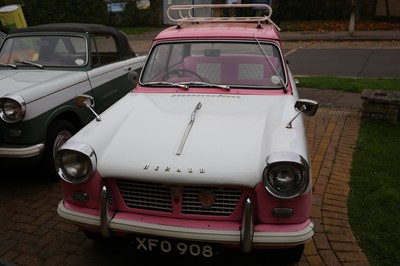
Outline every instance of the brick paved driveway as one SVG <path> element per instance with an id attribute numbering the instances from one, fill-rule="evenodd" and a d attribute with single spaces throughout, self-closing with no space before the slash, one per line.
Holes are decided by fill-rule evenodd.
<path id="1" fill-rule="evenodd" d="M 50 182 L 35 176 L 31 170 L 15 170 L 15 174 L 9 175 L 1 173 L 0 184 L 0 257 L 14 265 L 136 265 L 160 265 L 152 259 L 134 256 L 128 243 L 116 242 L 111 245 L 105 245 L 97 244 L 88 239 L 74 226 L 62 221 L 56 213 L 56 207 L 61 198 L 61 192 L 58 182 Z M 306 245 L 305 252 L 299 266 L 314 265 L 368 265 L 367 259 L 360 249 L 348 223 L 347 214 L 347 196 L 349 191 L 348 184 L 352 156 L 357 138 L 360 118 L 360 111 L 356 109 L 337 109 L 322 107 L 314 118 L 305 117 L 309 147 L 311 153 L 314 189 L 313 208 L 313 217 L 316 233 L 314 239 Z M 174 257 L 170 260 L 163 260 L 163 265 L 180 261 L 186 265 L 204 265 L 204 263 L 179 260 Z M 230 261 L 228 265 L 248 265 L 241 262 Z M 254 265 L 268 265 L 265 261 L 261 260 Z M 206 264 L 224 265 L 219 262 Z"/>

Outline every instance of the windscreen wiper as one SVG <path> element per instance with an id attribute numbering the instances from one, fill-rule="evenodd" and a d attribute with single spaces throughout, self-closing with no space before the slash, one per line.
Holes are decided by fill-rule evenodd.
<path id="1" fill-rule="evenodd" d="M 142 84 L 145 86 L 157 86 L 162 85 L 173 86 L 177 86 L 183 88 L 188 89 L 188 86 L 184 85 L 184 84 L 168 82 L 164 81 L 155 81 L 153 82 L 149 82 Z"/>
<path id="2" fill-rule="evenodd" d="M 38 64 L 30 61 L 25 60 L 21 60 L 17 59 L 13 61 L 16 63 L 19 63 L 27 65 L 29 65 L 37 67 L 41 69 L 43 69 L 43 65 Z"/>
<path id="3" fill-rule="evenodd" d="M 5 66 L 10 67 L 16 69 L 17 69 L 17 66 L 13 64 L 8 64 L 0 63 L 0 66 Z"/>
<path id="4" fill-rule="evenodd" d="M 199 86 L 203 86 L 212 87 L 223 88 L 228 90 L 231 88 L 227 85 L 223 85 L 210 83 L 199 81 L 189 81 L 187 82 L 182 82 L 179 84 L 190 86 L 190 85 Z"/>

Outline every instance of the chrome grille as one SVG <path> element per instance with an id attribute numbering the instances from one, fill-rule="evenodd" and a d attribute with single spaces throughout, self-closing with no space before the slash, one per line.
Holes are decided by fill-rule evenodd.
<path id="1" fill-rule="evenodd" d="M 182 213 L 189 214 L 207 215 L 222 216 L 228 216 L 233 212 L 237 205 L 240 199 L 242 194 L 241 190 L 238 189 L 226 188 L 204 187 L 192 186 L 188 186 L 184 188 L 182 199 Z M 213 195 L 212 204 L 209 206 L 204 206 L 200 203 L 199 198 L 201 194 Z"/>
<path id="2" fill-rule="evenodd" d="M 143 182 L 137 182 L 121 180 L 118 182 L 118 186 L 123 198 L 126 205 L 130 208 L 134 208 L 167 212 L 172 212 L 172 206 L 170 192 L 169 187 L 165 185 Z"/>
<path id="3" fill-rule="evenodd" d="M 151 210 L 163 212 L 172 212 L 172 204 L 181 204 L 181 212 L 184 214 L 204 215 L 223 216 L 230 216 L 235 209 L 242 195 L 241 189 L 228 188 L 193 186 L 189 186 L 183 187 L 183 191 L 177 186 L 137 181 L 118 180 L 117 182 L 120 192 L 127 207 L 145 210 Z M 182 191 L 181 200 L 171 200 L 179 195 L 170 195 Z M 209 205 L 199 202 L 201 197 L 205 198 L 209 197 L 208 200 Z"/>

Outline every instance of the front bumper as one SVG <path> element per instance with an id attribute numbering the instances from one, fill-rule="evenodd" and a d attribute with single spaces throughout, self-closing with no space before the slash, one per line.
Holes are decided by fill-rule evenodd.
<path id="1" fill-rule="evenodd" d="M 242 224 L 238 227 L 241 230 L 215 230 L 200 228 L 190 228 L 184 227 L 142 222 L 136 220 L 126 219 L 127 215 L 116 213 L 111 214 L 109 211 L 100 211 L 100 215 L 93 215 L 82 212 L 73 210 L 67 208 L 62 200 L 59 204 L 57 210 L 58 214 L 63 218 L 72 222 L 88 227 L 94 228 L 99 231 L 105 237 L 109 237 L 112 232 L 134 233 L 161 237 L 203 242 L 210 242 L 233 246 L 241 246 L 242 251 L 246 253 L 250 252 L 253 248 L 286 247 L 294 246 L 306 243 L 314 236 L 313 223 L 309 220 L 301 224 L 293 225 L 253 225 L 252 221 L 248 216 L 253 214 L 244 208 Z"/>
<path id="2" fill-rule="evenodd" d="M 17 158 L 28 158 L 40 155 L 44 150 L 45 146 L 43 143 L 39 143 L 41 144 L 36 144 L 28 147 L 16 148 L 10 148 L 0 147 L 0 157 Z"/>

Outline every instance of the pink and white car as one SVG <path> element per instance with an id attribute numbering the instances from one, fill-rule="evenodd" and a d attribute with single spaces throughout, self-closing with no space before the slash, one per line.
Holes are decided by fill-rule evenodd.
<path id="1" fill-rule="evenodd" d="M 284 57 L 277 27 L 270 21 L 271 9 L 266 5 L 213 5 L 191 6 L 170 6 L 169 15 L 178 24 L 162 31 L 154 40 L 136 88 L 104 112 L 65 143 L 57 153 L 56 159 L 64 196 L 58 207 L 58 214 L 71 222 L 78 224 L 89 237 L 100 235 L 105 238 L 113 236 L 130 237 L 136 249 L 146 252 L 176 253 L 208 258 L 222 254 L 226 250 L 237 250 L 242 253 L 271 252 L 283 261 L 298 261 L 301 257 L 305 243 L 313 237 L 313 223 L 310 219 L 311 209 L 311 169 L 302 114 L 314 115 L 319 105 L 312 100 L 300 99 L 295 82 Z M 213 18 L 192 16 L 194 9 L 215 10 L 238 8 L 262 10 L 264 15 L 256 17 Z M 90 96 L 81 95 L 78 101 L 90 107 Z"/>

